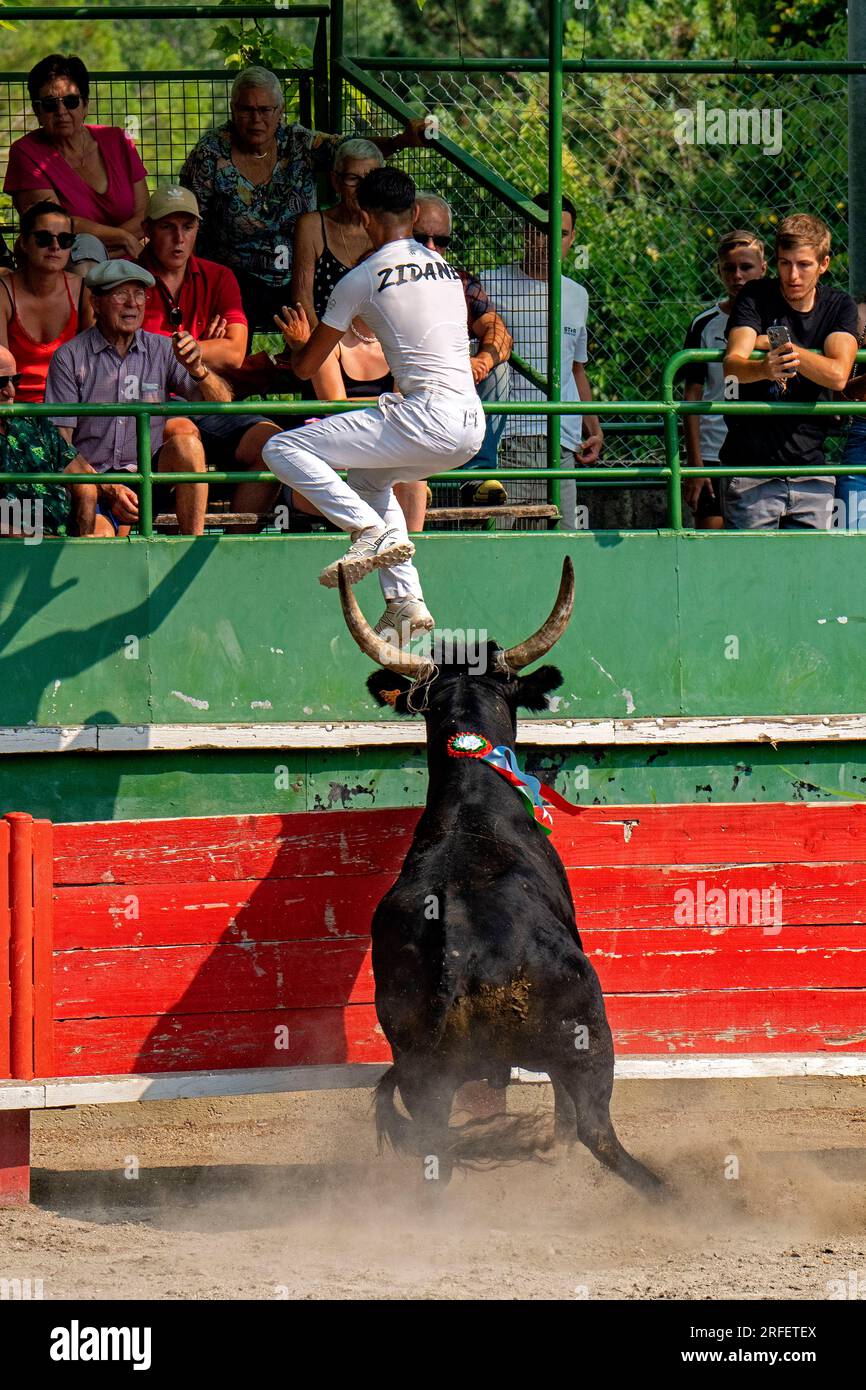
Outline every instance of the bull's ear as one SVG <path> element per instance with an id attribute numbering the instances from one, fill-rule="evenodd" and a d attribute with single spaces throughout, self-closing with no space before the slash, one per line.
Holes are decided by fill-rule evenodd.
<path id="1" fill-rule="evenodd" d="M 379 669 L 366 679 L 367 688 L 378 704 L 382 706 L 389 705 L 399 713 L 412 713 L 406 708 L 405 698 L 406 694 L 411 688 L 412 682 L 404 677 L 385 670 Z"/>
<path id="2" fill-rule="evenodd" d="M 531 710 L 538 711 L 548 708 L 547 695 L 562 684 L 563 678 L 559 669 L 551 665 L 544 665 L 527 675 L 519 677 L 517 684 L 517 705 Z"/>

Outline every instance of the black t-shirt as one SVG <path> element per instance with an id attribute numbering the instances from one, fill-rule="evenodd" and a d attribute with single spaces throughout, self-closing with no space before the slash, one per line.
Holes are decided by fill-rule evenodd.
<path id="1" fill-rule="evenodd" d="M 752 327 L 758 335 L 765 333 L 771 324 L 787 325 L 795 345 L 822 352 L 828 335 L 843 331 L 858 339 L 857 307 L 850 294 L 818 283 L 813 309 L 806 314 L 795 311 L 784 297 L 777 279 L 765 278 L 745 283 L 734 301 L 727 327 L 727 338 L 736 327 Z M 729 415 L 727 435 L 720 451 L 720 460 L 728 466 L 796 465 L 803 477 L 811 467 L 824 464 L 823 443 L 831 421 L 830 417 L 788 416 L 765 417 Z M 832 399 L 832 390 L 820 386 L 798 373 L 788 381 L 787 389 L 781 394 L 777 384 L 767 380 L 739 384 L 740 401 L 763 401 L 780 400 L 793 403 Z"/>

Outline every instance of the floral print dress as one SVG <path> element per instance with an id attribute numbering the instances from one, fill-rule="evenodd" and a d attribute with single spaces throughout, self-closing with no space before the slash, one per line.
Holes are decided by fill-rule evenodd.
<path id="1" fill-rule="evenodd" d="M 321 134 L 297 124 L 279 126 L 276 133 L 277 160 L 269 181 L 257 186 L 243 176 L 232 160 L 231 127 L 227 125 L 207 133 L 188 155 L 180 174 L 180 183 L 191 190 L 198 200 L 202 221 L 197 254 L 274 285 L 282 285 L 290 281 L 295 220 L 300 215 L 316 207 L 316 173 L 331 168 L 335 148 L 343 137 Z"/>

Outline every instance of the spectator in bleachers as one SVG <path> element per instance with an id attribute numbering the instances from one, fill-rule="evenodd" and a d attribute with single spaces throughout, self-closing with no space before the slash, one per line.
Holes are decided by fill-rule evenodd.
<path id="1" fill-rule="evenodd" d="M 845 292 L 819 283 L 830 264 L 830 233 L 825 223 L 813 215 L 797 214 L 785 218 L 776 228 L 775 251 L 778 278 L 763 278 L 744 285 L 734 302 L 729 319 L 724 373 L 739 380 L 738 400 L 747 401 L 782 400 L 793 403 L 827 400 L 847 386 L 857 349 L 858 325 L 856 302 Z M 731 466 L 795 466 L 798 474 L 786 477 L 735 476 L 728 479 L 723 494 L 725 525 L 733 529 L 829 529 L 832 524 L 835 478 L 812 474 L 808 470 L 825 464 L 824 442 L 830 422 L 830 416 L 772 415 L 762 416 L 731 415 L 720 453 L 721 463 Z M 767 352 L 763 359 L 751 361 L 750 355 L 772 324 L 789 329 L 791 342 Z"/>
<path id="2" fill-rule="evenodd" d="M 85 124 L 89 95 L 89 79 L 86 67 L 78 57 L 53 54 L 37 63 L 28 75 L 28 89 L 40 128 L 12 142 L 3 191 L 10 193 L 18 215 L 23 215 L 32 204 L 54 199 L 71 215 L 76 235 L 91 236 L 103 243 L 110 256 L 135 258 L 139 254 L 147 199 L 146 171 L 131 139 L 118 127 Z"/>
<path id="3" fill-rule="evenodd" d="M 40 402 L 44 399 L 45 381 L 50 361 L 55 350 L 92 322 L 88 291 L 79 277 L 67 271 L 73 238 L 70 216 L 56 203 L 47 201 L 32 206 L 22 217 L 18 242 L 20 269 L 0 279 L 0 344 L 9 348 L 16 360 L 21 379 L 16 392 L 17 400 L 25 402 Z"/>
<path id="4" fill-rule="evenodd" d="M 453 267 L 461 279 L 467 310 L 467 324 L 471 346 L 474 340 L 477 349 L 469 362 L 478 395 L 484 401 L 507 400 L 509 391 L 509 359 L 513 340 L 502 318 L 496 313 L 479 277 L 460 267 Z M 414 230 L 415 240 L 444 256 L 452 240 L 453 228 L 452 210 L 447 201 L 436 194 L 421 190 L 417 195 L 419 214 Z M 485 438 L 480 451 L 465 467 L 471 469 L 496 468 L 498 447 L 507 417 L 488 415 L 486 419 Z M 497 504 L 507 502 L 507 493 L 499 479 L 466 482 L 461 489 L 461 501 L 466 504 Z"/>
<path id="5" fill-rule="evenodd" d="M 291 293 L 291 304 L 302 303 L 312 328 L 320 320 L 335 284 L 371 250 L 371 244 L 362 223 L 357 198 L 357 186 L 366 174 L 385 162 L 377 145 L 366 139 L 349 139 L 337 147 L 330 179 L 338 197 L 337 203 L 327 210 L 304 213 L 298 217 L 295 227 Z"/>
<path id="6" fill-rule="evenodd" d="M 202 251 L 212 259 L 230 267 L 238 278 L 251 331 L 272 329 L 274 315 L 279 314 L 290 293 L 294 231 L 298 217 L 316 205 L 315 173 L 329 169 L 342 138 L 283 123 L 284 97 L 281 81 L 269 70 L 258 66 L 246 69 L 235 78 L 231 92 L 231 119 L 225 126 L 207 132 L 189 154 L 180 172 L 180 182 L 195 193 L 202 215 Z M 425 120 L 411 120 L 401 135 L 374 141 L 385 159 L 397 150 L 424 141 Z"/>
<path id="7" fill-rule="evenodd" d="M 514 349 L 535 371 L 543 375 L 547 370 L 548 293 L 548 235 L 531 226 L 525 234 L 522 260 L 492 270 L 486 278 L 490 299 L 512 333 Z M 562 279 L 561 394 L 562 401 L 592 400 L 592 390 L 586 373 L 588 295 L 583 286 L 563 274 Z M 508 416 L 500 454 L 502 467 L 544 467 L 546 463 L 546 416 Z M 561 420 L 561 462 L 565 467 L 596 464 L 603 446 L 603 436 L 597 416 L 562 415 Z M 577 210 L 570 198 L 562 197 L 561 251 L 563 263 L 574 242 Z M 561 480 L 561 512 L 566 528 L 577 526 L 577 491 L 573 480 Z M 512 400 L 537 401 L 545 399 L 544 393 L 512 370 Z M 605 526 L 607 494 L 598 488 L 593 495 L 593 526 Z M 544 486 L 527 481 L 511 485 L 511 492 L 527 500 L 539 500 Z M 542 209 L 550 206 L 547 193 L 539 193 L 534 200 Z"/>
<path id="8" fill-rule="evenodd" d="M 72 528 L 80 534 L 88 534 L 89 519 L 94 515 L 96 489 L 89 487 L 66 488 L 48 483 L 13 483 L 4 478 L 0 483 L 0 493 L 9 505 L 3 511 L 3 525 L 0 534 L 7 536 L 62 533 L 66 528 L 71 505 Z M 72 473 L 92 472 L 91 467 L 61 435 L 50 419 L 28 416 L 0 417 L 0 472 L 45 472 Z M 20 380 L 15 359 L 7 346 L 0 346 L 0 402 L 13 403 Z"/>
<path id="9" fill-rule="evenodd" d="M 136 400 L 161 402 L 173 395 L 189 400 L 227 401 L 232 397 L 226 382 L 203 363 L 200 345 L 186 331 L 168 338 L 142 330 L 147 290 L 155 284 L 149 270 L 123 259 L 106 262 L 89 272 L 86 283 L 91 292 L 95 325 L 58 348 L 51 362 L 46 383 L 45 401 L 63 403 L 125 403 Z M 97 472 L 137 470 L 136 428 L 133 416 L 57 416 L 55 422 L 67 440 Z M 194 425 L 185 418 L 166 419 L 151 417 L 152 464 L 163 476 L 178 471 L 206 472 L 204 450 Z M 100 536 L 127 535 L 138 517 L 138 499 L 133 489 L 122 484 L 99 485 L 94 534 Z M 179 529 L 184 535 L 202 534 L 208 487 L 195 484 L 178 484 L 174 490 Z M 169 487 L 154 488 L 154 510 L 158 510 L 157 496 L 164 497 Z"/>
<path id="10" fill-rule="evenodd" d="M 724 351 L 726 344 L 725 332 L 734 297 L 746 282 L 765 276 L 767 268 L 763 243 L 752 231 L 735 229 L 722 236 L 718 244 L 716 271 L 726 291 L 725 298 L 702 311 L 692 321 L 685 337 L 684 348 Z M 687 466 L 699 468 L 705 464 L 718 465 L 720 449 L 726 434 L 726 421 L 723 415 L 690 416 L 684 418 Z M 720 529 L 723 524 L 721 499 L 724 479 L 690 478 L 683 485 L 683 499 L 693 511 L 697 529 Z M 685 400 L 723 401 L 725 397 L 723 363 L 693 363 L 685 368 Z"/>
<path id="11" fill-rule="evenodd" d="M 852 474 L 837 476 L 835 491 L 836 526 L 840 529 L 866 530 L 866 476 Z M 848 418 L 848 430 L 842 464 L 852 466 L 863 466 L 866 461 L 866 416 L 856 415 Z M 858 374 L 850 379 L 843 393 L 846 399 L 860 401 L 866 400 L 866 374 Z M 858 348 L 863 349 L 866 345 L 866 302 L 860 300 L 857 305 L 858 319 Z"/>
<path id="12" fill-rule="evenodd" d="M 146 331 L 171 336 L 181 327 L 199 343 L 203 365 L 219 374 L 240 367 L 245 357 L 247 326 L 237 280 L 228 268 L 194 255 L 200 220 L 195 194 L 180 185 L 159 188 L 150 199 L 145 225 L 148 243 L 138 262 L 154 276 L 154 286 L 148 289 L 143 326 Z M 204 446 L 207 466 L 226 471 L 238 468 L 265 470 L 260 451 L 268 438 L 280 431 L 277 425 L 258 414 L 193 417 Z M 250 483 L 238 485 L 231 500 L 234 511 L 265 513 L 277 492 L 275 483 Z"/>

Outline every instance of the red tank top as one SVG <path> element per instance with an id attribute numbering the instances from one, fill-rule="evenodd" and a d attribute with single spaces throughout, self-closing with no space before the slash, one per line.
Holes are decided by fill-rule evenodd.
<path id="1" fill-rule="evenodd" d="M 18 317 L 12 276 L 3 276 L 0 280 L 6 287 L 11 301 L 12 311 L 7 330 L 8 348 L 16 362 L 17 370 L 23 375 L 16 392 L 16 401 L 28 403 L 41 403 L 44 399 L 46 378 L 51 359 L 55 350 L 78 333 L 79 313 L 71 293 L 68 275 L 64 281 L 70 305 L 70 316 L 60 335 L 53 341 L 46 343 L 37 342 L 25 330 Z"/>

